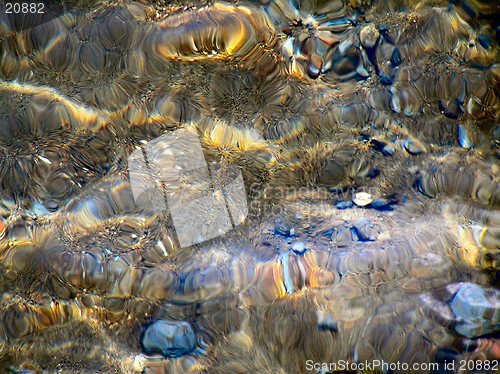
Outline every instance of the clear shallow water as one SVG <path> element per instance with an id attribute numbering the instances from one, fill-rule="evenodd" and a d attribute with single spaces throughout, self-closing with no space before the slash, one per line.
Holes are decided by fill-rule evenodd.
<path id="1" fill-rule="evenodd" d="M 71 2 L 66 11 L 32 28 L 27 20 L 1 17 L 0 30 L 0 367 L 4 371 L 64 372 L 239 373 L 308 373 L 308 360 L 319 363 L 382 361 L 413 364 L 459 360 L 490 361 L 500 358 L 498 268 L 500 233 L 499 140 L 499 90 L 498 5 L 494 2 L 398 2 L 284 1 L 199 4 L 184 2 L 102 2 Z M 223 235 L 182 248 L 174 211 L 169 213 L 154 204 L 140 204 L 133 191 L 130 158 L 136 150 L 147 155 L 147 164 L 165 167 L 169 153 L 146 152 L 148 145 L 185 128 L 198 135 L 206 161 L 236 168 L 244 182 L 249 211 L 244 222 Z M 171 184 L 158 185 L 166 200 L 176 196 L 179 211 L 204 190 L 199 174 L 173 175 Z M 221 182 L 232 225 L 236 223 L 231 206 L 241 196 L 221 174 Z M 209 215 L 202 203 L 188 217 L 196 216 L 200 227 L 221 217 Z M 136 178 L 148 180 L 151 172 L 137 168 Z M 190 233 L 197 232 L 197 220 L 192 220 Z"/>

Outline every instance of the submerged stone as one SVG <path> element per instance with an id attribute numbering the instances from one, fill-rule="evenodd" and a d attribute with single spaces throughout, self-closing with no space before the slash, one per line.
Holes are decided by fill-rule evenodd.
<path id="1" fill-rule="evenodd" d="M 376 139 L 371 139 L 371 144 L 374 149 L 382 153 L 383 155 L 388 156 L 393 156 L 395 152 L 395 149 L 393 145 L 385 141 Z"/>
<path id="2" fill-rule="evenodd" d="M 295 236 L 296 233 L 294 228 L 289 228 L 285 226 L 281 225 L 277 225 L 274 231 L 275 236 L 276 235 L 279 235 L 287 238 Z"/>
<path id="3" fill-rule="evenodd" d="M 474 147 L 474 145 L 470 139 L 467 129 L 463 125 L 459 125 L 458 130 L 458 140 L 461 147 L 466 149 Z"/>
<path id="4" fill-rule="evenodd" d="M 420 142 L 410 139 L 408 139 L 403 142 L 403 146 L 408 153 L 412 155 L 417 155 L 421 154 L 425 152 L 425 148 Z"/>
<path id="5" fill-rule="evenodd" d="M 391 63 L 393 66 L 397 66 L 401 64 L 403 60 L 399 49 L 397 48 L 395 48 L 391 56 Z"/>
<path id="6" fill-rule="evenodd" d="M 373 48 L 378 40 L 380 35 L 379 32 L 373 24 L 369 24 L 362 29 L 360 33 L 360 37 L 361 43 L 365 48 Z"/>
<path id="7" fill-rule="evenodd" d="M 489 49 L 491 46 L 493 42 L 493 41 L 492 37 L 486 34 L 481 34 L 478 36 L 478 40 L 482 47 L 486 49 Z"/>
<path id="8" fill-rule="evenodd" d="M 393 84 L 394 80 L 393 77 L 390 76 L 385 74 L 380 74 L 380 83 L 383 85 L 389 85 Z"/>
<path id="9" fill-rule="evenodd" d="M 353 233 L 360 241 L 374 241 L 378 238 L 379 230 L 377 226 L 372 224 L 369 219 L 363 218 L 363 219 L 356 221 L 352 227 Z"/>
<path id="10" fill-rule="evenodd" d="M 458 319 L 458 322 L 455 327 L 456 332 L 464 336 L 471 338 L 500 331 L 500 292 L 495 289 L 488 289 L 474 283 L 463 283 L 455 295 L 450 304 L 453 312 Z"/>
<path id="11" fill-rule="evenodd" d="M 355 194 L 352 199 L 353 203 L 361 207 L 367 206 L 369 204 L 373 201 L 373 198 L 371 194 L 364 192 L 359 192 Z"/>
<path id="12" fill-rule="evenodd" d="M 332 241 L 339 247 L 344 247 L 350 245 L 353 241 L 353 235 L 352 230 L 351 230 L 347 227 L 341 227 L 343 226 L 336 228 L 332 235 Z"/>
<path id="13" fill-rule="evenodd" d="M 384 198 L 380 198 L 375 200 L 367 206 L 370 208 L 372 208 L 379 211 L 390 211 L 394 210 L 393 205 L 397 205 L 398 202 L 395 200 L 388 200 Z"/>
<path id="14" fill-rule="evenodd" d="M 193 329 L 191 325 L 184 321 L 160 320 L 148 326 L 142 339 L 142 344 L 144 351 L 148 354 L 160 353 L 166 357 L 179 357 L 187 354 L 193 351 L 196 345 L 196 337 Z"/>
<path id="15" fill-rule="evenodd" d="M 500 143 L 500 125 L 499 125 L 494 129 L 493 133 L 493 137 L 495 141 L 495 142 Z"/>
<path id="16" fill-rule="evenodd" d="M 298 254 L 302 254 L 305 252 L 306 248 L 305 244 L 302 242 L 295 242 L 292 246 L 292 250 L 296 253 Z"/>
<path id="17" fill-rule="evenodd" d="M 340 210 L 348 209 L 353 207 L 354 205 L 352 201 L 340 201 L 336 203 L 335 207 Z"/>
<path id="18" fill-rule="evenodd" d="M 320 310 L 319 309 L 316 313 L 317 317 L 317 324 L 319 329 L 327 331 L 336 332 L 337 332 L 338 328 L 338 323 L 331 314 Z"/>
<path id="19" fill-rule="evenodd" d="M 461 107 L 458 102 L 454 100 L 448 101 L 440 100 L 439 103 L 439 108 L 442 113 L 447 117 L 452 119 L 456 119 L 461 115 L 463 114 L 463 111 Z"/>

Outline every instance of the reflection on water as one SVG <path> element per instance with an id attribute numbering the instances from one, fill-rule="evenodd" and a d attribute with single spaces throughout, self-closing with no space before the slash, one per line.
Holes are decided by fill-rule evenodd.
<path id="1" fill-rule="evenodd" d="M 420 1 L 262 0 L 230 2 L 148 1 L 69 1 L 65 12 L 31 27 L 29 18 L 0 16 L 0 372 L 139 373 L 320 373 L 310 363 L 364 362 L 439 363 L 465 360 L 480 361 L 485 365 L 468 366 L 470 372 L 488 372 L 487 362 L 500 359 L 500 292 L 498 284 L 500 233 L 500 94 L 499 3 L 492 1 Z M 188 131 L 198 137 L 207 167 L 205 184 L 187 184 L 205 175 L 173 172 L 153 182 L 167 202 L 139 204 L 132 181 L 149 181 L 152 164 L 161 169 L 173 163 L 170 153 L 153 148 L 176 131 Z M 197 235 L 222 217 L 210 209 L 218 204 L 229 211 L 225 229 L 212 232 L 204 242 Z M 249 211 L 231 209 L 245 200 L 240 182 L 231 190 L 231 181 L 241 173 Z M 189 204 L 209 190 L 212 202 Z M 133 166 L 134 155 L 145 155 L 144 168 Z M 228 181 L 217 164 L 233 170 Z M 189 145 L 184 145 L 185 162 L 192 162 Z M 181 234 L 175 220 L 180 216 L 186 229 Z M 233 220 L 247 216 L 240 226 Z"/>

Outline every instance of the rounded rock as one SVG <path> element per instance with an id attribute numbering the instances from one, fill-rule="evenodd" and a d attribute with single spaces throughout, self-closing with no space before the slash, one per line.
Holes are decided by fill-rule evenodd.
<path id="1" fill-rule="evenodd" d="M 196 345 L 196 338 L 195 333 L 191 325 L 184 321 L 161 320 L 149 325 L 143 336 L 142 343 L 144 350 L 147 354 L 160 353 L 166 357 L 179 357 L 187 354 L 193 351 Z"/>
<path id="2" fill-rule="evenodd" d="M 377 42 L 380 36 L 379 32 L 373 24 L 369 24 L 364 27 L 363 28 L 360 33 L 360 38 L 362 45 L 366 48 L 373 48 Z"/>
<path id="3" fill-rule="evenodd" d="M 362 218 L 354 223 L 352 229 L 358 240 L 363 241 L 376 241 L 380 233 L 380 229 L 377 225 L 373 225 L 370 220 L 366 218 Z"/>
<path id="4" fill-rule="evenodd" d="M 292 249 L 295 253 L 300 254 L 304 253 L 306 249 L 306 247 L 304 243 L 302 242 L 296 242 L 292 245 Z"/>
<path id="5" fill-rule="evenodd" d="M 500 292 L 494 289 L 488 289 L 473 283 L 463 283 L 455 295 L 450 304 L 452 311 L 459 321 L 455 327 L 456 332 L 467 337 L 472 338 L 487 334 L 496 332 L 500 330 Z"/>
<path id="6" fill-rule="evenodd" d="M 419 141 L 411 139 L 408 139 L 403 142 L 403 146 L 406 151 L 411 155 L 418 155 L 426 152 L 425 146 Z"/>
<path id="7" fill-rule="evenodd" d="M 373 200 L 373 198 L 371 194 L 364 192 L 358 192 L 353 196 L 352 201 L 358 206 L 362 207 L 366 206 L 372 202 Z"/>
<path id="8" fill-rule="evenodd" d="M 335 206 L 337 209 L 342 210 L 352 208 L 354 204 L 350 201 L 339 201 L 341 202 L 337 202 Z"/>

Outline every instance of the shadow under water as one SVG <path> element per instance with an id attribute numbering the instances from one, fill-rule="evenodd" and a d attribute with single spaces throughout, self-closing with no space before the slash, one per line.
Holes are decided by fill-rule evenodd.
<path id="1" fill-rule="evenodd" d="M 437 1 L 279 0 L 242 1 L 136 0 L 114 1 L 74 0 L 46 3 L 44 19 L 6 13 L 10 4 L 0 4 L 0 373 L 310 373 L 345 372 L 414 373 L 495 372 L 500 368 L 500 160 L 500 3 L 486 0 Z M 189 133 L 197 145 L 178 135 Z"/>

